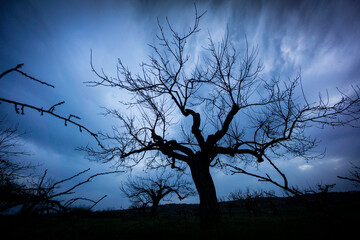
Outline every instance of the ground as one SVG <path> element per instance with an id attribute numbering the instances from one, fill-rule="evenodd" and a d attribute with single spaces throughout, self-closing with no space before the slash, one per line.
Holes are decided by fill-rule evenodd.
<path id="1" fill-rule="evenodd" d="M 176 214 L 168 209 L 179 209 L 179 206 L 163 206 L 157 218 L 137 216 L 125 211 L 93 213 L 89 215 L 47 216 L 26 217 L 14 216 L 1 216 L 1 234 L 8 239 L 108 239 L 210 239 L 324 239 L 331 236 L 332 240 L 336 237 L 343 239 L 347 236 L 357 236 L 358 232 L 360 208 L 359 194 L 352 198 L 337 196 L 329 202 L 327 214 L 319 213 L 310 213 L 300 206 L 293 203 L 277 201 L 279 205 L 275 216 L 273 210 L 265 207 L 263 198 L 258 205 L 263 208 L 255 215 L 249 216 L 247 210 L 242 207 L 241 203 L 231 204 L 232 208 L 228 208 L 226 204 L 222 204 L 222 222 L 217 228 L 210 230 L 204 230 L 200 229 L 199 217 L 195 215 Z M 194 206 L 187 206 L 187 208 L 194 208 Z"/>

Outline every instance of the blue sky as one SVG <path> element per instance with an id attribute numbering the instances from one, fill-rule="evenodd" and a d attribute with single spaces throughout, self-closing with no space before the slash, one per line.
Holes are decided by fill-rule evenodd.
<path id="1" fill-rule="evenodd" d="M 193 1 L 50 1 L 4 1 L 0 1 L 0 73 L 24 62 L 23 71 L 37 78 L 55 85 L 55 89 L 43 86 L 12 73 L 1 79 L 0 96 L 46 108 L 60 101 L 66 102 L 55 111 L 66 116 L 73 114 L 81 117 L 81 123 L 95 131 L 110 131 L 112 126 L 117 124 L 116 120 L 101 115 L 103 106 L 123 110 L 118 101 L 127 96 L 115 89 L 101 87 L 95 88 L 88 87 L 83 82 L 97 80 L 90 66 L 90 49 L 92 49 L 94 65 L 111 76 L 116 76 L 117 59 L 121 58 L 124 64 L 135 72 L 139 69 L 139 64 L 151 54 L 151 48 L 146 44 L 156 44 L 157 16 L 164 24 L 166 15 L 176 30 L 186 30 L 192 23 L 194 14 Z M 236 46 L 242 47 L 246 37 L 249 43 L 259 49 L 258 56 L 264 64 L 263 78 L 279 77 L 283 79 L 292 78 L 301 70 L 303 86 L 308 99 L 316 100 L 320 91 L 324 96 L 327 90 L 333 102 L 339 97 L 336 87 L 347 93 L 351 91 L 351 86 L 359 85 L 360 75 L 360 15 L 360 4 L 356 1 L 196 1 L 199 12 L 207 10 L 199 25 L 202 30 L 190 44 L 194 55 L 198 56 L 206 45 L 209 31 L 215 41 L 220 41 L 228 28 L 230 39 Z M 18 124 L 21 130 L 28 132 L 23 138 L 24 147 L 33 154 L 25 160 L 42 164 L 39 170 L 47 169 L 50 176 L 59 180 L 90 167 L 93 173 L 112 170 L 109 165 L 87 161 L 83 152 L 75 151 L 76 147 L 94 144 L 92 137 L 72 126 L 65 127 L 63 121 L 28 110 L 21 116 L 16 114 L 12 105 L 0 104 L 0 115 L 5 116 L 9 125 Z M 346 175 L 351 163 L 359 163 L 360 129 L 344 128 L 309 129 L 309 133 L 321 141 L 319 151 L 326 149 L 326 154 L 324 158 L 307 162 L 301 158 L 277 162 L 279 166 L 286 173 L 291 183 L 300 187 L 322 183 L 337 183 L 335 190 L 342 191 L 355 189 L 352 184 L 337 179 L 336 175 Z M 129 203 L 120 193 L 119 186 L 127 174 L 100 177 L 78 190 L 78 194 L 96 198 L 108 195 L 96 209 L 127 207 Z M 237 175 L 229 176 L 218 170 L 213 170 L 213 175 L 218 195 L 223 196 L 239 188 L 274 188 L 250 177 Z M 131 174 L 144 174 L 143 169 L 140 165 Z M 260 164 L 258 171 L 263 172 L 268 169 Z M 198 202 L 197 198 L 193 197 L 184 202 Z"/>

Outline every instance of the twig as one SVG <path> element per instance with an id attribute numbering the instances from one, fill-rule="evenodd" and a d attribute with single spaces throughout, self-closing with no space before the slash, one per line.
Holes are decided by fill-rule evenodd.
<path id="1" fill-rule="evenodd" d="M 50 87 L 55 88 L 55 86 L 48 83 L 35 78 L 19 70 L 19 68 L 20 68 L 25 64 L 19 64 L 14 68 L 12 68 L 4 72 L 0 75 L 0 79 L 1 78 L 7 74 L 13 71 L 17 72 L 21 74 L 27 78 L 28 78 L 34 81 L 38 82 L 42 84 Z"/>
<path id="2" fill-rule="evenodd" d="M 67 126 L 67 122 L 71 123 L 74 125 L 79 127 L 80 131 L 84 130 L 89 133 L 92 137 L 94 137 L 98 144 L 101 148 L 104 148 L 99 139 L 97 134 L 96 134 L 91 131 L 86 127 L 70 119 L 72 117 L 76 117 L 74 118 L 81 119 L 75 115 L 71 115 L 67 118 L 64 117 L 57 114 L 52 111 L 54 111 L 54 107 L 64 103 L 65 102 L 61 102 L 56 104 L 49 108 L 49 110 L 45 110 L 42 108 L 31 105 L 25 103 L 21 103 L 16 101 L 13 101 L 8 99 L 0 98 L 0 103 L 3 102 L 14 104 L 16 113 L 20 113 L 18 108 L 16 107 L 20 105 L 22 110 L 21 114 L 24 114 L 24 108 L 28 108 L 33 109 L 39 111 L 42 115 L 45 113 L 49 114 L 57 118 L 61 119 L 65 121 L 65 126 Z"/>

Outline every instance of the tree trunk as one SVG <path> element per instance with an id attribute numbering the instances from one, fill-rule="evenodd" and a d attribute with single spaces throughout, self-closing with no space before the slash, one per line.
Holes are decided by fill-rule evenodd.
<path id="1" fill-rule="evenodd" d="M 153 217 L 156 217 L 157 213 L 157 210 L 160 200 L 156 199 L 153 199 L 153 201 L 151 209 L 151 215 L 149 216 Z"/>
<path id="2" fill-rule="evenodd" d="M 200 200 L 200 219 L 202 228 L 212 228 L 217 226 L 220 222 L 220 212 L 218 203 L 216 193 L 215 187 L 209 170 L 209 165 L 205 163 L 207 161 L 193 161 L 190 166 L 192 177 L 198 192 Z"/>

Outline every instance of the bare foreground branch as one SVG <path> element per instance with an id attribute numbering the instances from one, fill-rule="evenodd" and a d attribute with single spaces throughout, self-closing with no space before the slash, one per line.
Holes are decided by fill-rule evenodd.
<path id="1" fill-rule="evenodd" d="M 123 172 L 121 171 L 117 171 L 105 172 L 99 173 L 92 175 L 85 180 L 78 183 L 64 190 L 59 191 L 59 189 L 63 183 L 68 182 L 84 174 L 91 169 L 87 169 L 72 176 L 68 178 L 55 182 L 50 179 L 46 180 L 47 171 L 45 171 L 42 177 L 38 181 L 34 183 L 32 187 L 23 189 L 21 190 L 27 194 L 27 198 L 17 204 L 22 206 L 20 213 L 25 215 L 54 212 L 59 213 L 66 213 L 71 205 L 80 200 L 87 201 L 93 203 L 93 204 L 88 210 L 92 209 L 96 205 L 108 195 L 105 195 L 96 201 L 88 198 L 80 197 L 71 198 L 65 202 L 61 200 L 56 200 L 62 196 L 71 195 L 75 193 L 74 190 L 79 187 L 91 181 L 92 178 L 99 176 Z"/>
<path id="2" fill-rule="evenodd" d="M 3 102 L 8 103 L 14 105 L 15 111 L 18 114 L 24 115 L 25 113 L 25 108 L 27 108 L 35 110 L 39 112 L 40 112 L 41 116 L 45 113 L 57 118 L 58 118 L 64 121 L 64 125 L 67 126 L 68 123 L 72 124 L 78 127 L 80 132 L 84 131 L 90 134 L 96 141 L 102 149 L 102 145 L 99 139 L 97 134 L 93 132 L 83 125 L 78 123 L 73 120 L 74 118 L 80 120 L 80 117 L 79 117 L 75 115 L 71 114 L 67 117 L 62 116 L 55 113 L 54 114 L 55 108 L 55 107 L 59 106 L 65 103 L 64 101 L 57 103 L 53 105 L 50 108 L 46 109 L 42 108 L 44 107 L 40 107 L 34 106 L 29 104 L 11 100 L 10 99 L 0 98 L 0 104 Z M 45 82 L 39 80 L 19 70 L 23 65 L 24 64 L 20 64 L 13 68 L 8 70 L 4 72 L 0 75 L 0 79 L 6 75 L 7 74 L 13 71 L 17 72 L 23 75 L 27 78 L 35 81 L 47 86 L 55 88 L 54 87 L 54 86 Z"/>
<path id="3" fill-rule="evenodd" d="M 0 75 L 0 79 L 7 74 L 13 71 L 17 72 L 26 77 L 27 78 L 42 84 L 50 87 L 55 88 L 55 86 L 43 81 L 37 79 L 31 76 L 20 70 L 19 69 L 25 64 L 18 64 L 16 67 L 5 71 Z"/>

